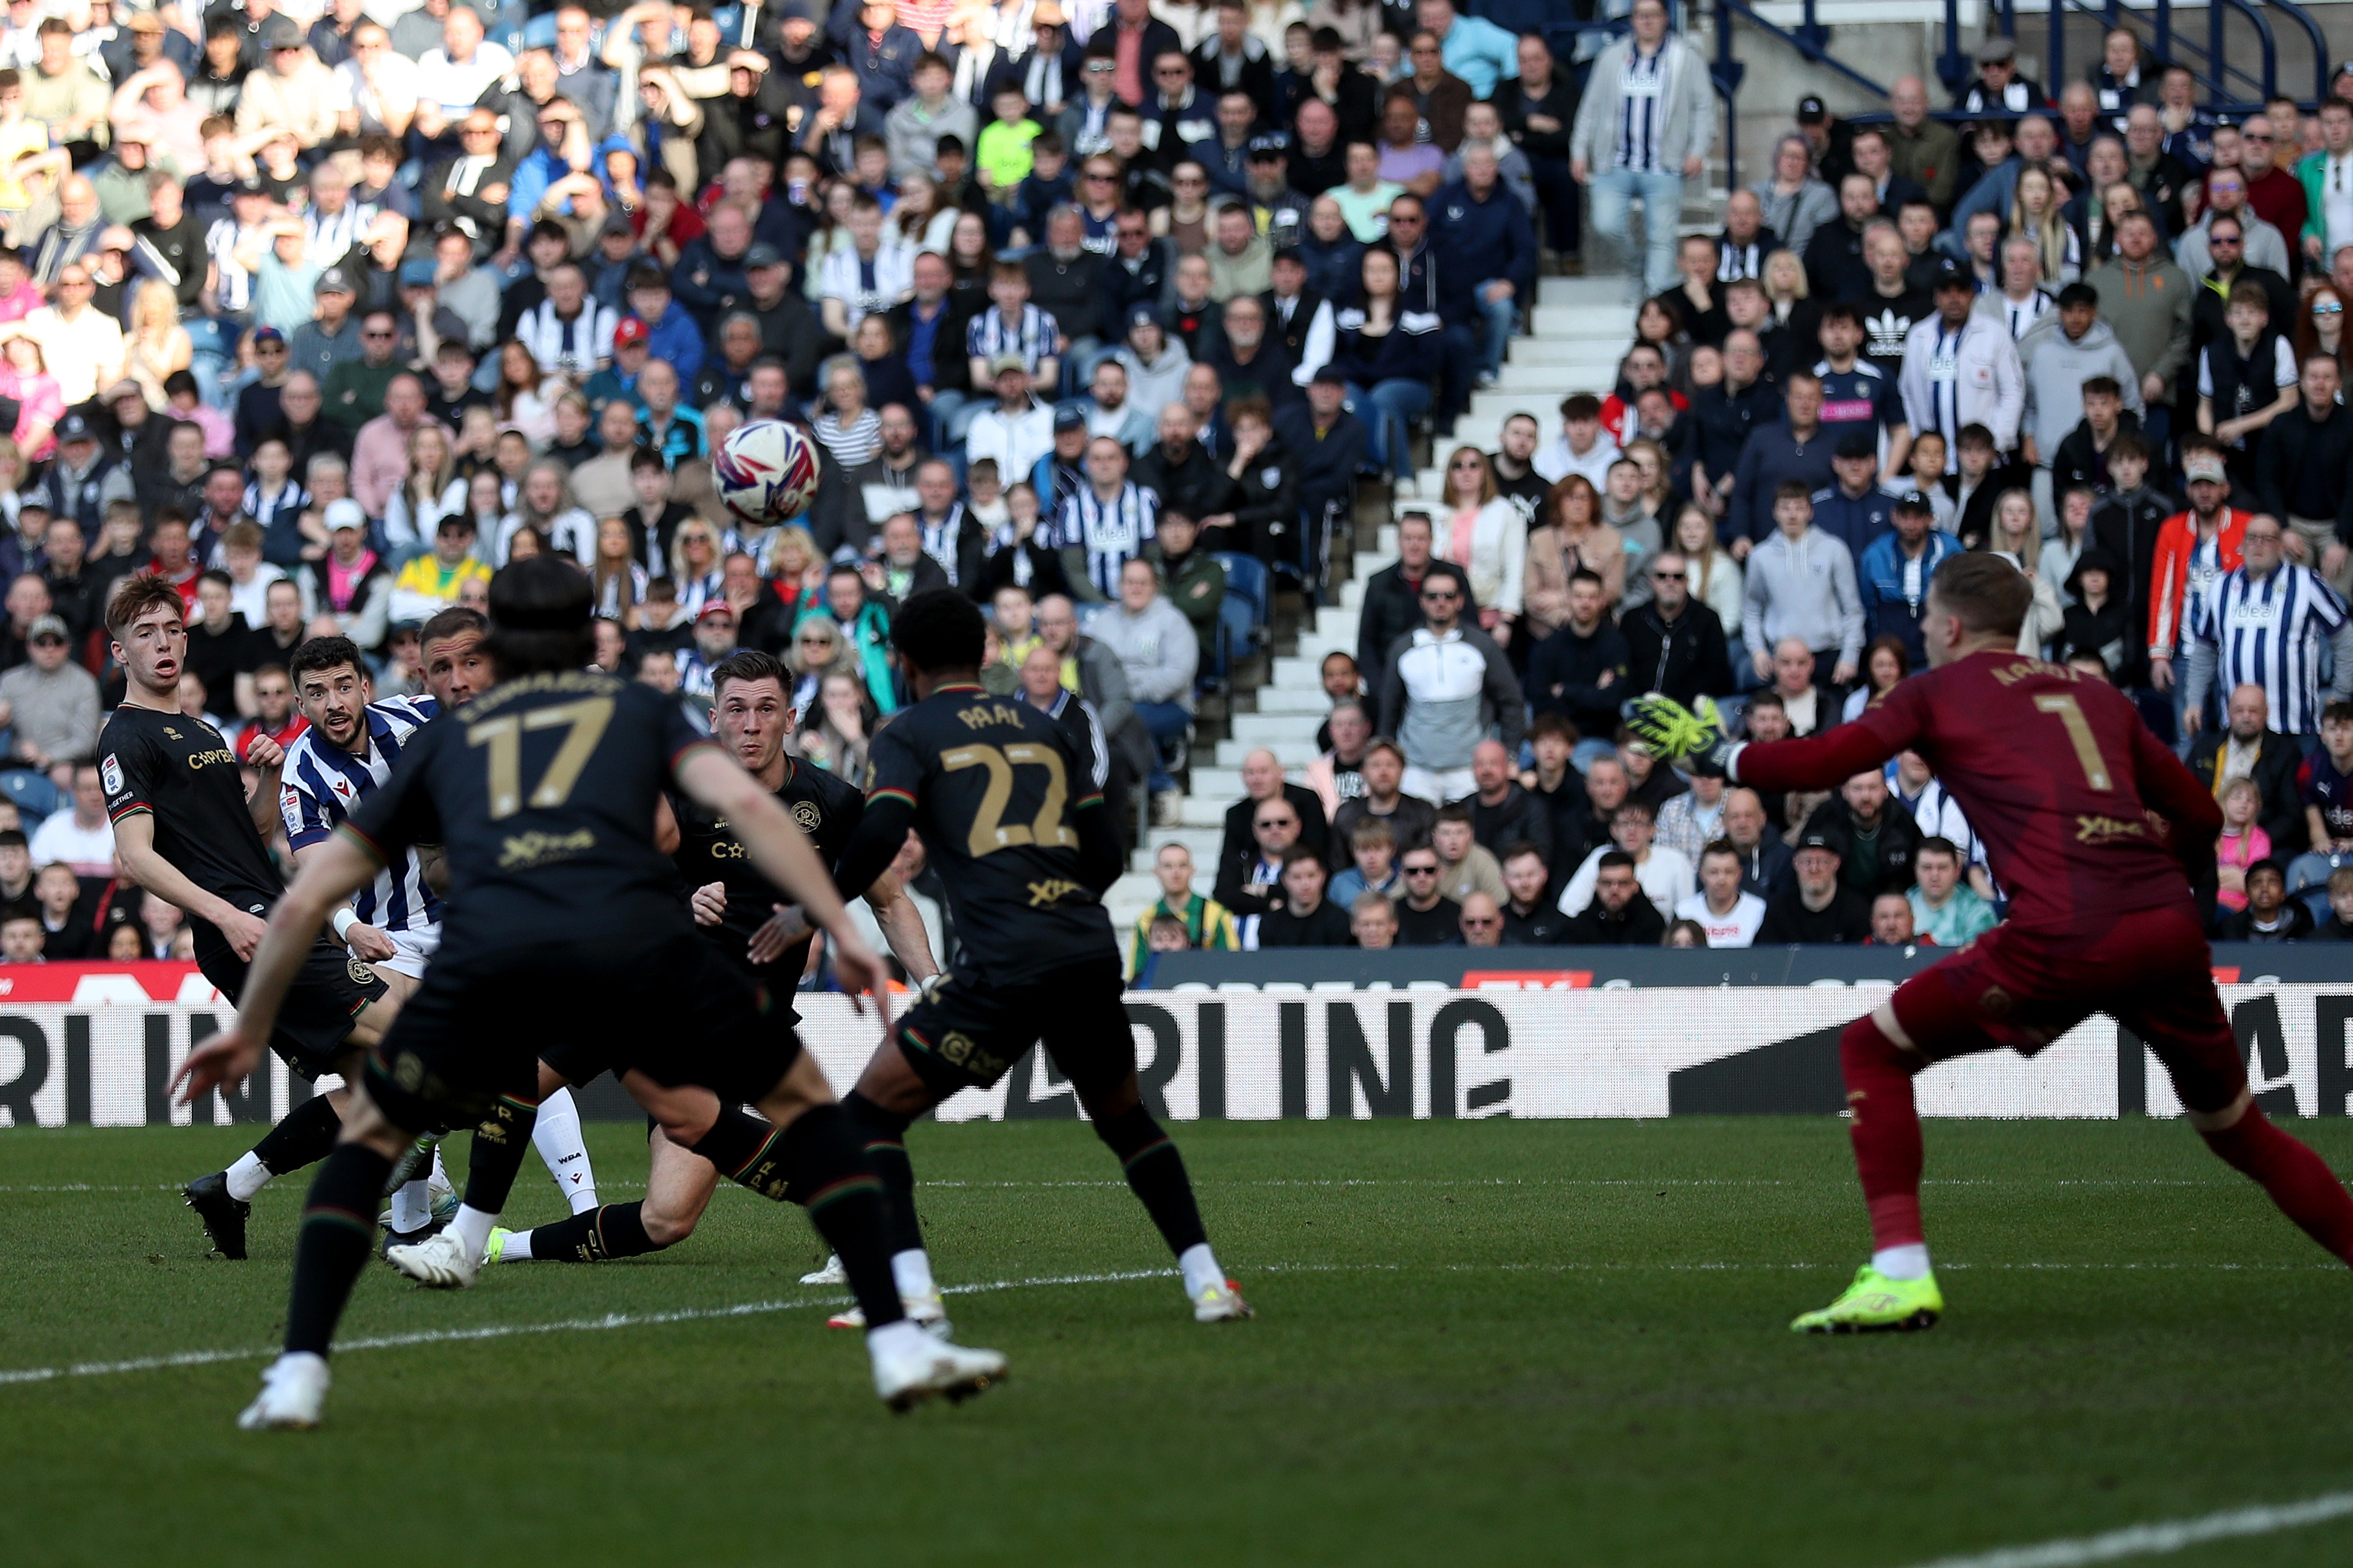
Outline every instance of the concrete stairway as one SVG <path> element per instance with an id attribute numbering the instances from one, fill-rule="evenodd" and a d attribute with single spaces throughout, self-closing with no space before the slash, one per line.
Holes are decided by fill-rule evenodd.
<path id="1" fill-rule="evenodd" d="M 1394 521 L 1381 526 L 1371 548 L 1356 551 L 1353 578 L 1341 585 L 1336 605 L 1315 610 L 1312 623 L 1302 628 L 1294 653 L 1272 659 L 1271 679 L 1252 695 L 1238 694 L 1230 737 L 1197 752 L 1178 824 L 1152 829 L 1150 845 L 1136 851 L 1134 866 L 1105 898 L 1124 948 L 1135 921 L 1160 895 L 1149 868 L 1159 846 L 1172 842 L 1187 844 L 1195 859 L 1198 890 L 1208 894 L 1215 878 L 1225 811 L 1242 795 L 1240 765 L 1250 749 L 1272 749 L 1295 782 L 1318 752 L 1314 739 L 1329 705 L 1320 687 L 1319 663 L 1329 651 L 1356 652 L 1365 580 L 1397 559 Z M 1633 310 L 1630 287 L 1620 277 L 1541 279 L 1527 335 L 1514 341 L 1494 389 L 1477 393 L 1453 439 L 1435 443 L 1431 468 L 1417 477 L 1420 499 L 1397 501 L 1391 510 L 1437 508 L 1446 455 L 1460 444 L 1494 450 L 1504 418 L 1521 411 L 1535 416 L 1546 443 L 1558 433 L 1558 403 L 1577 391 L 1605 395 L 1613 384 L 1617 362 L 1632 337 Z"/>

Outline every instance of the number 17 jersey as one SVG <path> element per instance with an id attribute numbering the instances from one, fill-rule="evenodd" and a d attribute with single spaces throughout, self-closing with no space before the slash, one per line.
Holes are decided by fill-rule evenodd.
<path id="1" fill-rule="evenodd" d="M 911 805 L 929 863 L 940 875 L 963 953 L 959 964 L 990 980 L 1029 979 L 1068 965 L 1118 956 L 1108 916 L 1082 879 L 1075 816 L 1081 804 L 1097 798 L 1089 760 L 1078 757 L 1057 721 L 1020 699 L 994 697 L 976 686 L 951 686 L 899 712 L 875 735 L 871 746 L 870 805 L 894 797 Z"/>

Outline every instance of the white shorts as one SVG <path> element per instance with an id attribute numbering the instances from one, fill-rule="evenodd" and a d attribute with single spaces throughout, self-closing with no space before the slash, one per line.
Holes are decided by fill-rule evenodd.
<path id="1" fill-rule="evenodd" d="M 397 931 L 387 932 L 396 950 L 395 956 L 379 963 L 376 967 L 387 969 L 413 979 L 421 979 L 427 961 L 438 949 L 441 939 L 438 927 L 419 931 Z"/>
<path id="2" fill-rule="evenodd" d="M 1401 781 L 1401 793 L 1426 800 L 1435 805 L 1442 805 L 1475 793 L 1477 786 L 1472 769 L 1465 767 L 1457 769 L 1435 770 L 1409 764 L 1404 771 Z"/>

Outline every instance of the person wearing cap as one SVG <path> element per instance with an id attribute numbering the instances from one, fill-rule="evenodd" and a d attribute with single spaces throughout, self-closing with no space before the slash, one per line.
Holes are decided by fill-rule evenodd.
<path id="1" fill-rule="evenodd" d="M 1890 635 L 1903 639 L 1912 668 L 1921 668 L 1926 657 L 1922 628 L 1928 586 L 1937 565 L 1962 548 L 1956 538 L 1933 526 L 1934 508 L 1929 496 L 1917 489 L 1906 489 L 1892 505 L 1891 530 L 1872 542 L 1862 552 L 1857 569 L 1858 591 L 1865 618 L 1864 635 L 1873 641 Z"/>
<path id="2" fill-rule="evenodd" d="M 1949 266 L 1939 273 L 1931 289 L 1936 313 L 1915 324 L 1906 336 L 1898 383 L 1909 427 L 1915 433 L 1935 429 L 1946 438 L 1947 453 L 1957 454 L 1959 432 L 1967 426 L 1982 425 L 1992 433 L 1997 451 L 2008 453 L 2017 446 L 2025 401 L 2025 377 L 2018 349 L 2002 324 L 1973 317 L 1977 283 L 1968 271 Z"/>
<path id="3" fill-rule="evenodd" d="M 345 267 L 336 266 L 321 270 L 312 285 L 313 309 L 311 319 L 302 321 L 287 334 L 290 369 L 305 369 L 327 383 L 339 363 L 361 359 L 368 346 L 363 340 L 362 324 L 354 309 L 358 292 Z"/>
<path id="4" fill-rule="evenodd" d="M 2019 74 L 2015 39 L 1997 34 L 1981 40 L 1972 53 L 1978 73 L 1956 95 L 1955 107 L 1971 115 L 2020 115 L 2043 107 L 2047 100 L 2041 85 Z"/>
<path id="5" fill-rule="evenodd" d="M 1594 228 L 1621 247 L 1628 237 L 1630 205 L 1637 199 L 1644 205 L 1648 255 L 1638 264 L 1630 254 L 1628 265 L 1642 295 L 1662 292 L 1673 285 L 1673 252 L 1684 179 L 1699 177 L 1716 133 L 1717 111 L 1705 64 L 1687 44 L 1669 34 L 1665 0 L 1636 0 L 1631 12 L 1631 34 L 1609 45 L 1595 60 L 1572 136 L 1572 176 L 1594 191 Z"/>
<path id="6" fill-rule="evenodd" d="M 2221 447 L 2210 437 L 2193 434 L 2182 442 L 2182 464 L 2189 508 L 2167 520 L 2159 528 L 2152 568 L 2148 637 L 2152 685 L 2163 691 L 2177 687 L 2176 656 L 2185 654 L 2186 630 L 2202 621 L 2214 583 L 2240 565 L 2249 514 L 2227 507 L 2231 488 Z"/>
<path id="7" fill-rule="evenodd" d="M 1798 944 L 1859 944 L 1869 940 L 1872 926 L 1869 899 L 1847 884 L 1841 874 L 1849 846 L 1837 830 L 1810 824 L 1796 838 L 1789 889 L 1768 898 L 1766 914 L 1756 936 L 1756 947 Z"/>
<path id="8" fill-rule="evenodd" d="M 267 64 L 246 78 L 234 111 L 240 135 L 248 136 L 267 127 L 290 131 L 301 147 L 310 151 L 337 134 L 340 113 L 347 106 L 343 89 L 332 71 L 310 51 L 300 26 L 290 16 L 272 15 L 261 28 Z"/>
<path id="9" fill-rule="evenodd" d="M 71 634 L 63 617 L 47 612 L 33 618 L 24 639 L 28 659 L 0 675 L 0 721 L 12 732 L 8 764 L 47 772 L 60 787 L 70 788 L 73 767 L 94 759 L 99 733 L 100 691 L 96 679 L 71 657 Z"/>
<path id="10" fill-rule="evenodd" d="M 1874 430 L 1849 427 L 1837 437 L 1832 454 L 1833 482 L 1811 494 L 1815 526 L 1843 543 L 1858 563 L 1872 545 L 1893 530 L 1894 497 L 1878 486 L 1879 444 Z"/>
<path id="11" fill-rule="evenodd" d="M 1002 476 L 1023 477 L 1054 448 L 1054 410 L 1032 395 L 1032 379 L 1026 362 L 1020 353 L 1007 352 L 997 354 L 985 364 L 986 380 L 997 395 L 997 402 L 976 412 L 966 429 L 967 461 L 994 457 Z"/>

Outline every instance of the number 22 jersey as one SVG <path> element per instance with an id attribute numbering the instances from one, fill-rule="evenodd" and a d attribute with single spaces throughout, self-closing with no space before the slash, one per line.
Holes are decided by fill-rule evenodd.
<path id="1" fill-rule="evenodd" d="M 895 796 L 912 806 L 930 865 L 940 874 L 962 952 L 958 965 L 993 981 L 1032 978 L 1067 965 L 1118 958 L 1108 916 L 1082 879 L 1075 811 L 1096 795 L 1090 760 L 1076 755 L 1057 721 L 1019 699 L 994 697 L 976 686 L 950 686 L 901 712 L 876 733 L 871 746 L 870 805 Z"/>

